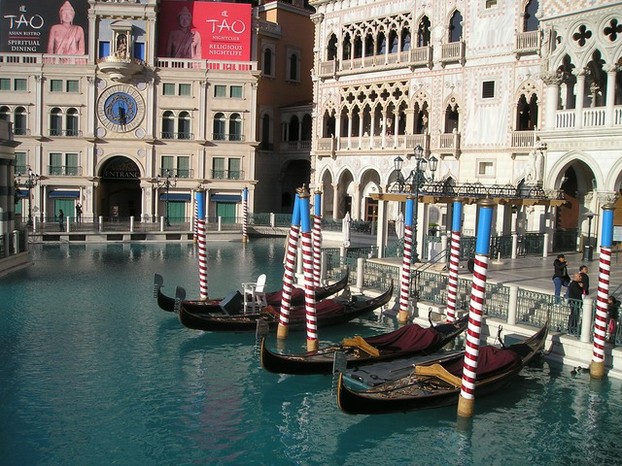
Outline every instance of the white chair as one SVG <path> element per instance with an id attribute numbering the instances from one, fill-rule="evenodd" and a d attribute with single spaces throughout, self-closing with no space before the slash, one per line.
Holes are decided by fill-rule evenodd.
<path id="1" fill-rule="evenodd" d="M 260 309 L 267 306 L 266 296 L 264 290 L 266 279 L 266 274 L 262 274 L 258 277 L 256 282 L 252 282 L 242 283 L 244 298 L 244 312 L 246 313 L 249 309 L 252 310 Z"/>

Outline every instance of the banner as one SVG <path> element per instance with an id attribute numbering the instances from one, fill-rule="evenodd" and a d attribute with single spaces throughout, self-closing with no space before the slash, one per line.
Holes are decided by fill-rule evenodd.
<path id="1" fill-rule="evenodd" d="M 162 0 L 160 8 L 159 28 L 160 32 L 158 57 L 191 58 L 224 61 L 250 61 L 251 33 L 251 5 L 234 3 Z"/>
<path id="2" fill-rule="evenodd" d="M 48 0 L 44 1 L 24 0 L 0 0 L 0 51 L 12 53 L 45 53 L 59 55 L 88 55 L 88 0 Z"/>

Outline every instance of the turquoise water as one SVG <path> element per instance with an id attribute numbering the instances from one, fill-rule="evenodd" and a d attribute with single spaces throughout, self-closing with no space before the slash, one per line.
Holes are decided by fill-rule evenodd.
<path id="1" fill-rule="evenodd" d="M 477 401 L 475 418 L 467 425 L 457 425 L 455 407 L 406 414 L 371 416 L 348 416 L 337 410 L 331 376 L 281 376 L 260 369 L 254 334 L 215 334 L 184 329 L 172 314 L 159 310 L 152 294 L 153 272 L 162 273 L 168 294 L 179 284 L 186 286 L 189 298 L 198 296 L 197 259 L 193 245 L 46 245 L 33 248 L 34 266 L 0 280 L 0 465 L 184 465 L 188 464 L 241 465 L 402 465 L 432 464 L 481 465 L 622 464 L 620 425 L 622 418 L 622 383 L 616 380 L 591 383 L 588 374 L 570 375 L 571 368 L 545 363 L 527 370 L 505 391 Z M 268 289 L 277 289 L 282 275 L 283 239 L 256 240 L 247 246 L 237 243 L 208 244 L 208 275 L 210 296 L 221 296 L 264 271 L 268 274 Z M 370 334 L 392 328 L 393 322 L 381 322 L 372 317 L 343 328 L 320 332 L 320 339 L 334 341 L 352 333 Z M 304 348 L 304 334 L 291 333 L 286 348 L 296 350 Z"/>

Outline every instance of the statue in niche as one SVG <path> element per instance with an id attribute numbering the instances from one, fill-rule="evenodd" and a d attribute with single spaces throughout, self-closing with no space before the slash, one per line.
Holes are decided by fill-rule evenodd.
<path id="1" fill-rule="evenodd" d="M 546 150 L 546 145 L 538 141 L 529 154 L 529 164 L 527 169 L 526 182 L 531 185 L 542 185 L 543 180 L 544 160 L 544 150 Z"/>
<path id="2" fill-rule="evenodd" d="M 115 55 L 117 58 L 121 58 L 123 59 L 128 58 L 127 36 L 124 34 L 119 34 L 117 38 L 117 42 Z"/>

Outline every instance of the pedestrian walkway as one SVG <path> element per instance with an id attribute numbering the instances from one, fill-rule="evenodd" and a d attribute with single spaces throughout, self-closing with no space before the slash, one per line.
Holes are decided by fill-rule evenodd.
<path id="1" fill-rule="evenodd" d="M 525 256 L 514 259 L 503 259 L 499 262 L 490 260 L 487 280 L 494 283 L 517 286 L 524 289 L 553 294 L 554 290 L 552 281 L 553 269 L 553 261 L 557 258 L 556 253 L 544 258 L 537 256 Z M 592 262 L 583 262 L 581 253 L 564 253 L 568 264 L 568 271 L 569 275 L 579 271 L 579 267 L 584 264 L 589 267 L 590 289 L 590 295 L 595 299 L 598 285 L 599 259 L 597 255 Z M 613 254 L 610 270 L 610 283 L 609 289 L 612 294 L 622 283 L 622 262 L 618 263 L 617 254 Z M 466 267 L 460 269 L 460 275 L 469 273 Z M 615 293 L 622 296 L 622 288 Z"/>

